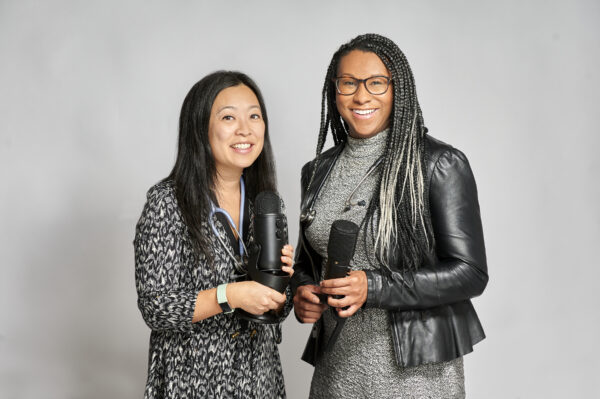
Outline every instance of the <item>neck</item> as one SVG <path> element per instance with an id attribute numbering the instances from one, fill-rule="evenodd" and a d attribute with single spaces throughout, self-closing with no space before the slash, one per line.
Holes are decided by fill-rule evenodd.
<path id="1" fill-rule="evenodd" d="M 351 137 L 357 139 L 365 139 L 370 138 L 375 136 L 380 133 L 378 132 L 374 132 L 369 134 L 361 135 L 360 135 L 353 131 L 351 131 L 347 134 Z"/>
<path id="2" fill-rule="evenodd" d="M 373 137 L 384 131 L 388 129 L 390 125 L 389 122 L 383 127 L 385 128 L 366 134 L 359 134 L 355 132 L 351 127 L 349 130 L 348 135 L 356 139 L 365 139 Z"/>
<path id="3" fill-rule="evenodd" d="M 235 198 L 239 197 L 240 189 L 240 179 L 242 174 L 242 170 L 238 171 L 232 171 L 226 172 L 217 170 L 217 174 L 215 182 L 215 186 L 216 194 L 219 203 L 222 203 L 224 198 Z"/>

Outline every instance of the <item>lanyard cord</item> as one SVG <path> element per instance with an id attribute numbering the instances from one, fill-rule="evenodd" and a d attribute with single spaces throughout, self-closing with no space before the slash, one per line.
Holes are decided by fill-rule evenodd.
<path id="1" fill-rule="evenodd" d="M 248 252 L 243 241 L 243 232 L 245 201 L 245 186 L 243 176 L 240 180 L 240 228 L 238 230 L 232 218 L 226 210 L 211 204 L 212 208 L 209 217 L 209 222 L 213 231 L 217 237 L 222 246 L 234 262 L 236 269 L 241 272 L 245 272 L 241 261 L 238 256 L 237 258 L 225 243 L 215 226 L 214 221 L 214 216 L 218 213 L 223 214 L 227 219 L 232 229 L 237 233 L 240 256 L 242 258 Z"/>
<path id="2" fill-rule="evenodd" d="M 345 205 L 344 211 L 350 210 L 352 206 L 358 205 L 362 202 L 364 206 L 364 201 L 353 201 L 352 198 L 355 193 L 358 189 L 372 172 L 380 165 L 383 160 L 383 156 L 380 156 L 371 166 L 350 194 L 346 200 L 344 205 Z"/>

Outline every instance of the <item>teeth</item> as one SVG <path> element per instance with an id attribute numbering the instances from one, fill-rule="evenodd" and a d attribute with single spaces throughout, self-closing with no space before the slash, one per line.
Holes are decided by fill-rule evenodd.
<path id="1" fill-rule="evenodd" d="M 373 109 L 365 110 L 354 109 L 353 111 L 358 114 L 361 115 L 367 115 L 372 113 L 376 110 Z"/>
<path id="2" fill-rule="evenodd" d="M 234 144 L 232 147 L 236 149 L 246 149 L 250 148 L 251 144 L 247 143 L 241 143 L 237 144 Z"/>

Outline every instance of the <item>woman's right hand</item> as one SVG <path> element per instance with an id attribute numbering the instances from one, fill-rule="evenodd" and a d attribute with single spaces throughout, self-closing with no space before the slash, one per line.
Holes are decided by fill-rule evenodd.
<path id="1" fill-rule="evenodd" d="M 261 315 L 270 310 L 274 310 L 279 308 L 285 303 L 286 295 L 254 281 L 245 281 L 241 282 L 231 283 L 227 285 L 226 295 L 230 306 L 234 308 L 240 308 L 251 314 L 257 315 Z"/>
<path id="2" fill-rule="evenodd" d="M 317 294 L 321 294 L 321 287 L 314 285 L 303 285 L 298 288 L 294 297 L 294 309 L 297 316 L 303 323 L 315 323 L 321 316 L 324 311 L 328 308 L 328 304 L 322 304 Z"/>

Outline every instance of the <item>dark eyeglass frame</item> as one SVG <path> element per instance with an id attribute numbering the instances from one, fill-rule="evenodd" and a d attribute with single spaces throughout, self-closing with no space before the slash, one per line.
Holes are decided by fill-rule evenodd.
<path id="1" fill-rule="evenodd" d="M 335 77 L 337 78 L 333 79 L 336 89 L 337 93 L 341 95 L 347 96 L 354 95 L 358 90 L 360 83 L 362 83 L 369 94 L 374 95 L 382 95 L 386 93 L 389 89 L 392 78 L 385 76 L 381 75 L 377 75 L 364 79 L 357 79 L 353 77 L 347 76 Z M 386 79 L 387 83 L 386 89 L 381 93 L 374 93 L 370 91 L 368 87 L 366 82 L 375 78 L 382 78 Z M 351 79 L 357 83 L 356 90 L 351 93 L 342 93 L 339 88 L 339 79 Z"/>

